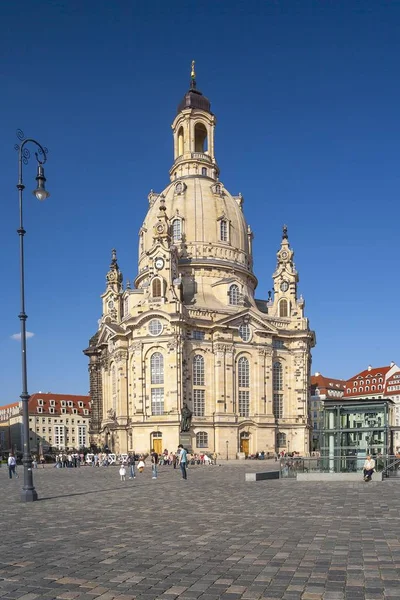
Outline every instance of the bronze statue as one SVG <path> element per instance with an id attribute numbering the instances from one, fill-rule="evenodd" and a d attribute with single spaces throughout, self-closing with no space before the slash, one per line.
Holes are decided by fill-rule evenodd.
<path id="1" fill-rule="evenodd" d="M 183 403 L 183 407 L 181 413 L 181 426 L 180 431 L 183 432 L 187 432 L 190 430 L 192 417 L 192 412 L 189 408 L 186 403 Z"/>

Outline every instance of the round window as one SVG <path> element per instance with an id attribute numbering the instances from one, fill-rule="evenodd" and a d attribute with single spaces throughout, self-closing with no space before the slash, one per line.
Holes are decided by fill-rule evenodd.
<path id="1" fill-rule="evenodd" d="M 149 323 L 148 330 L 150 334 L 150 335 L 155 336 L 160 335 L 163 329 L 162 323 L 157 319 L 152 319 Z"/>
<path id="2" fill-rule="evenodd" d="M 242 340 L 246 342 L 247 342 L 250 340 L 251 336 L 251 330 L 249 325 L 247 324 L 243 324 L 239 326 L 239 334 Z"/>

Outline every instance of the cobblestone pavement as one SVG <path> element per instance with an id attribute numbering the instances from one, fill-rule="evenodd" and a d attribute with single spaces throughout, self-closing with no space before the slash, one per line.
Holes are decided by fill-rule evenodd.
<path id="1" fill-rule="evenodd" d="M 2 549 L 0 557 L 0 599 L 34 600 L 38 598 L 69 600 L 152 600 L 157 598 L 187 600 L 285 599 L 298 600 L 374 600 L 400 597 L 400 524 L 399 505 L 400 479 L 378 483 L 299 483 L 294 480 L 244 482 L 244 471 L 274 467 L 272 460 L 267 463 L 246 462 L 242 464 L 190 468 L 187 482 L 171 467 L 160 467 L 159 479 L 152 481 L 149 467 L 133 481 L 120 482 L 117 468 L 54 469 L 50 466 L 35 471 L 35 483 L 41 500 L 33 504 L 21 504 L 18 498 L 23 479 L 9 481 L 6 467 L 0 468 L 0 488 Z"/>

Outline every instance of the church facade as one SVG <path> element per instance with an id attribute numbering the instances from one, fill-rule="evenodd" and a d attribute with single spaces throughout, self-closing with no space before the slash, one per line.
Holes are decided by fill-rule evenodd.
<path id="1" fill-rule="evenodd" d="M 118 452 L 175 450 L 182 441 L 195 452 L 216 452 L 222 457 L 236 458 L 239 453 L 286 451 L 308 453 L 310 441 L 309 397 L 311 354 L 316 339 L 304 314 L 304 301 L 297 293 L 298 276 L 285 226 L 277 255 L 277 265 L 273 277 L 273 294 L 266 300 L 255 299 L 257 279 L 253 271 L 252 244 L 253 232 L 245 220 L 242 195 L 231 195 L 220 179 L 215 153 L 214 136 L 216 121 L 207 98 L 198 91 L 193 70 L 191 84 L 180 105 L 173 123 L 174 161 L 170 171 L 170 182 L 161 193 L 149 192 L 147 213 L 139 233 L 138 273 L 133 286 L 123 287 L 123 279 L 114 249 L 102 301 L 103 309 L 98 329 L 84 352 L 89 360 L 91 408 L 91 443 Z"/>

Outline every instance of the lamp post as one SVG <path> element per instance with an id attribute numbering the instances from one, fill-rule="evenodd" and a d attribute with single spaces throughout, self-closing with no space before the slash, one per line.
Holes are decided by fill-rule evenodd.
<path id="1" fill-rule="evenodd" d="M 25 312 L 25 292 L 24 269 L 24 236 L 26 232 L 23 226 L 23 191 L 25 187 L 23 183 L 23 164 L 29 164 L 30 152 L 25 146 L 29 143 L 36 145 L 38 150 L 35 154 L 37 165 L 37 173 L 36 178 L 37 186 L 33 193 L 38 200 L 43 201 L 51 195 L 45 189 L 46 180 L 43 166 L 47 159 L 47 149 L 42 146 L 34 139 L 26 138 L 21 130 L 17 130 L 17 136 L 21 143 L 20 145 L 16 144 L 15 148 L 18 152 L 18 182 L 17 186 L 19 198 L 19 228 L 17 232 L 19 236 L 20 264 L 20 305 L 21 309 L 19 315 L 21 330 L 22 385 L 22 391 L 21 395 L 23 415 L 23 451 L 24 483 L 20 498 L 22 502 L 32 502 L 37 500 L 38 496 L 33 484 L 32 461 L 30 449 L 29 424 L 29 412 L 28 408 L 29 398 L 27 379 L 26 336 L 26 324 L 27 316 Z"/>

